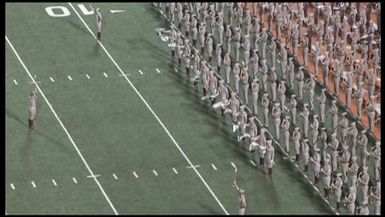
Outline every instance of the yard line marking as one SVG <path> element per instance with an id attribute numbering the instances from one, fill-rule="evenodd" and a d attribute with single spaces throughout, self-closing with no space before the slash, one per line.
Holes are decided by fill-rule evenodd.
<path id="1" fill-rule="evenodd" d="M 87 73 L 86 75 L 87 79 L 90 79 L 89 75 Z"/>
<path id="2" fill-rule="evenodd" d="M 56 186 L 57 186 L 57 184 L 55 180 L 56 179 L 52 179 L 53 184 Z"/>
<path id="3" fill-rule="evenodd" d="M 178 174 L 177 170 L 173 167 L 174 168 L 172 168 L 175 174 Z"/>
<path id="4" fill-rule="evenodd" d="M 54 79 L 51 77 L 49 77 L 52 83 L 53 81 L 54 83 Z"/>
<path id="5" fill-rule="evenodd" d="M 160 71 L 157 67 L 156 70 L 159 74 L 160 72 Z"/>
<path id="6" fill-rule="evenodd" d="M 138 176 L 134 170 L 133 174 L 137 179 L 138 177 Z"/>
<path id="7" fill-rule="evenodd" d="M 236 169 L 237 168 L 235 164 L 232 162 L 230 162 L 233 168 Z"/>
<path id="8" fill-rule="evenodd" d="M 47 99 L 37 83 L 35 83 L 36 88 L 40 91 L 39 92 L 44 99 L 54 115 L 65 132 L 72 144 L 75 149 L 86 167 L 90 174 L 94 174 L 75 143 L 64 125 Z M 6 39 L 8 43 L 14 52 L 19 61 L 31 79 L 31 80 L 35 81 L 35 79 L 34 79 L 15 49 L 9 40 L 7 36 L 5 36 Z M 94 179 L 99 188 L 116 215 L 118 215 L 118 214 L 115 208 L 108 197 L 103 188 L 97 179 L 94 176 Z"/>
<path id="9" fill-rule="evenodd" d="M 140 93 L 128 78 L 124 75 L 125 78 L 130 85 L 136 93 L 141 99 L 148 109 L 159 123 L 173 142 L 177 148 L 186 160 L 190 165 L 191 166 L 193 166 L 193 164 L 180 147 L 171 134 L 160 119 Z M 229 215 L 228 211 L 226 210 L 221 202 L 217 197 L 210 187 L 196 168 L 193 167 L 194 172 L 195 172 L 202 182 L 219 205 L 225 213 L 227 215 Z M 107 55 L 121 73 L 124 74 L 123 70 L 120 67 L 112 57 L 101 42 L 101 41 L 97 40 L 97 42 L 102 48 Z M 96 38 L 94 34 L 72 4 L 72 3 L 68 2 L 68 3 L 85 26 L 96 41 Z"/>
<path id="10" fill-rule="evenodd" d="M 158 173 L 154 170 L 152 170 L 155 175 L 158 176 Z"/>
<path id="11" fill-rule="evenodd" d="M 143 75 L 143 72 L 139 69 L 138 71 L 140 75 Z"/>
<path id="12" fill-rule="evenodd" d="M 78 183 L 75 177 L 72 177 L 74 183 L 77 184 Z"/>
<path id="13" fill-rule="evenodd" d="M 12 183 L 10 183 L 11 188 L 14 190 L 15 190 L 14 184 Z"/>
<path id="14" fill-rule="evenodd" d="M 118 180 L 118 178 L 114 172 L 113 175 L 113 176 L 115 180 Z"/>
<path id="15" fill-rule="evenodd" d="M 103 73 L 106 78 L 109 76 L 104 72 L 105 73 Z"/>
<path id="16" fill-rule="evenodd" d="M 34 189 L 35 187 L 36 189 L 36 186 L 34 182 L 35 181 L 31 181 L 31 183 Z"/>
<path id="17" fill-rule="evenodd" d="M 124 77 L 124 75 L 122 75 L 121 73 L 117 75 L 120 77 Z M 130 76 L 132 74 L 125 74 L 126 76 Z"/>
<path id="18" fill-rule="evenodd" d="M 256 165 L 251 159 L 250 162 L 253 166 L 257 166 Z"/>
<path id="19" fill-rule="evenodd" d="M 213 163 L 210 165 L 212 166 L 214 170 L 218 170 L 217 169 Z"/>
<path id="20" fill-rule="evenodd" d="M 194 167 L 197 168 L 201 166 L 199 165 L 195 165 L 191 166 L 186 166 L 186 168 L 190 168 Z"/>
<path id="21" fill-rule="evenodd" d="M 14 85 L 18 85 L 17 81 L 15 80 L 12 81 L 16 84 Z"/>
<path id="22" fill-rule="evenodd" d="M 67 76 L 69 80 L 72 80 L 72 77 L 68 75 L 69 76 Z"/>

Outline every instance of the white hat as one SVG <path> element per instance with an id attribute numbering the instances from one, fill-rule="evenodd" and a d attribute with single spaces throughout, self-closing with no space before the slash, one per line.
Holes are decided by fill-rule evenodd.
<path id="1" fill-rule="evenodd" d="M 334 99 L 332 101 L 333 105 L 334 104 L 338 101 Z"/>
<path id="2" fill-rule="evenodd" d="M 313 115 L 313 118 L 317 118 L 319 116 L 317 115 Z"/>
<path id="3" fill-rule="evenodd" d="M 326 91 L 326 88 L 323 88 L 322 90 L 323 92 Z"/>
<path id="4" fill-rule="evenodd" d="M 316 147 L 315 149 L 314 147 L 314 151 L 319 152 L 320 150 L 320 149 Z"/>
<path id="5" fill-rule="evenodd" d="M 306 103 L 304 103 L 304 107 L 308 107 L 308 104 Z"/>
<path id="6" fill-rule="evenodd" d="M 233 96 L 235 96 L 237 94 L 234 92 L 229 93 Z"/>
<path id="7" fill-rule="evenodd" d="M 348 145 L 344 145 L 341 147 L 345 150 L 349 149 L 348 148 Z"/>
<path id="8" fill-rule="evenodd" d="M 245 105 L 241 105 L 240 108 L 243 109 L 245 108 Z"/>
<path id="9" fill-rule="evenodd" d="M 337 177 L 341 177 L 342 175 L 342 173 L 337 173 L 336 175 Z"/>
<path id="10" fill-rule="evenodd" d="M 297 131 L 301 128 L 298 127 L 293 128 Z"/>
<path id="11" fill-rule="evenodd" d="M 255 52 L 255 53 L 259 51 L 256 49 L 254 49 L 253 52 Z"/>
<path id="12" fill-rule="evenodd" d="M 224 80 L 219 80 L 219 83 L 222 84 L 224 83 Z"/>
<path id="13" fill-rule="evenodd" d="M 308 141 L 308 139 L 304 139 L 303 142 L 307 143 Z"/>
<path id="14" fill-rule="evenodd" d="M 286 119 L 290 119 L 290 116 L 285 116 Z"/>
<path id="15" fill-rule="evenodd" d="M 347 112 L 344 112 L 340 115 L 345 116 L 347 115 Z"/>
<path id="16" fill-rule="evenodd" d="M 367 166 L 363 166 L 365 167 L 362 167 L 363 172 L 367 172 L 368 171 L 368 167 Z"/>
<path id="17" fill-rule="evenodd" d="M 352 161 L 356 161 L 357 160 L 357 156 L 353 156 L 351 159 Z"/>
<path id="18" fill-rule="evenodd" d="M 326 130 L 326 128 L 324 127 L 322 127 L 321 130 Z"/>
<path id="19" fill-rule="evenodd" d="M 286 81 L 285 80 L 281 80 L 281 83 L 286 83 Z"/>
<path id="20" fill-rule="evenodd" d="M 380 147 L 381 146 L 381 142 L 379 141 L 378 141 L 374 144 L 376 144 L 376 147 Z"/>
<path id="21" fill-rule="evenodd" d="M 245 193 L 244 189 L 240 188 L 240 190 L 239 190 L 241 194 L 244 194 Z"/>
<path id="22" fill-rule="evenodd" d="M 274 103 L 275 106 L 279 106 L 281 104 L 279 103 Z"/>
<path id="23" fill-rule="evenodd" d="M 268 93 L 264 93 L 263 96 L 268 96 L 269 94 Z"/>
<path id="24" fill-rule="evenodd" d="M 222 46 L 222 44 L 217 44 L 217 48 L 218 47 Z"/>
<path id="25" fill-rule="evenodd" d="M 368 130 L 364 129 L 360 132 L 363 134 L 367 132 L 367 131 Z"/>
<path id="26" fill-rule="evenodd" d="M 330 135 L 333 137 L 337 135 L 337 134 L 338 133 L 334 132 Z"/>
<path id="27" fill-rule="evenodd" d="M 297 96 L 294 94 L 291 95 L 292 99 L 293 98 Z"/>
<path id="28" fill-rule="evenodd" d="M 356 122 L 352 122 L 351 125 L 355 126 L 356 124 Z"/>

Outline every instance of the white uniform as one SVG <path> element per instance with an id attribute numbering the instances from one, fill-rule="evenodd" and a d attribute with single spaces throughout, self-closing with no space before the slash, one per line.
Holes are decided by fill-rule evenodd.
<path id="1" fill-rule="evenodd" d="M 33 96 L 29 96 L 29 114 L 30 112 L 29 118 L 30 120 L 34 120 L 36 117 L 36 106 L 37 96 L 35 93 Z"/>
<path id="2" fill-rule="evenodd" d="M 334 190 L 334 192 L 336 196 L 336 200 L 337 204 L 336 208 L 337 212 L 340 212 L 340 207 L 342 191 L 343 182 L 341 178 L 341 174 L 338 174 L 336 179 L 334 183 L 333 185 L 332 183 L 332 187 Z"/>
<path id="3" fill-rule="evenodd" d="M 96 22 L 97 32 L 100 33 L 101 33 L 102 23 L 102 16 L 100 12 L 101 11 L 97 9 L 95 13 L 96 18 Z"/>

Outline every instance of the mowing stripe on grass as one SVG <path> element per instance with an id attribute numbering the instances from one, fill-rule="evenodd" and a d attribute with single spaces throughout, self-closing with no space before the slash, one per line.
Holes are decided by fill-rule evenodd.
<path id="1" fill-rule="evenodd" d="M 68 131 L 56 113 L 52 106 L 49 102 L 45 95 L 38 84 L 35 81 L 35 85 L 41 95 L 46 102 L 52 112 L 68 137 L 79 156 L 86 167 L 89 173 L 92 175 L 94 174 L 93 172 L 86 161 L 75 143 L 72 138 Z M 19 61 L 33 82 L 35 80 L 22 60 L 10 41 L 9 40 L 7 36 L 5 36 L 6 39 L 8 43 L 14 52 Z M 94 179 L 99 188 L 107 201 L 113 210 L 116 215 L 118 215 L 118 214 L 115 208 L 108 197 L 103 188 L 97 179 L 94 176 Z M 33 185 L 35 184 L 32 181 Z"/>
<path id="2" fill-rule="evenodd" d="M 176 141 L 160 119 L 140 93 L 128 78 L 128 77 L 124 75 L 124 76 L 127 81 L 149 110 L 162 127 L 173 142 L 176 147 L 190 165 L 191 166 L 193 166 L 193 164 L 180 147 L 178 143 Z M 207 183 L 197 169 L 193 167 L 193 169 L 210 193 L 225 213 L 226 215 L 230 215 L 229 214 L 228 212 Z M 110 59 L 121 73 L 124 74 L 123 70 L 120 67 L 112 57 L 101 42 L 101 41 L 97 40 L 98 45 L 99 44 Z M 69 1 L 68 3 L 70 6 L 74 11 L 81 21 L 85 26 L 96 41 L 96 38 L 94 34 L 72 4 Z"/>

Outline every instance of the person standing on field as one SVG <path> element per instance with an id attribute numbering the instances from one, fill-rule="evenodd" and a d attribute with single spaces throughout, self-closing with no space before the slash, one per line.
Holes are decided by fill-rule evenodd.
<path id="1" fill-rule="evenodd" d="M 100 8 L 98 8 L 94 9 L 92 5 L 90 3 L 90 8 L 94 11 L 96 18 L 97 35 L 97 40 L 101 41 L 101 35 L 102 21 L 102 17 Z"/>

